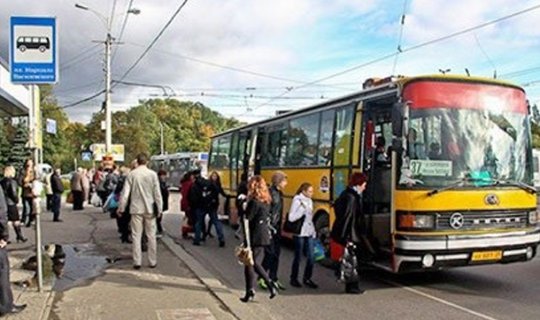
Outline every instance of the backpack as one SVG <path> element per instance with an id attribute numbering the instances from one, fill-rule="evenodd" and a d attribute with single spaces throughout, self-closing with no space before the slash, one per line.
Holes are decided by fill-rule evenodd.
<path id="1" fill-rule="evenodd" d="M 191 188 L 189 196 L 190 203 L 192 207 L 205 208 L 211 208 L 215 203 L 215 189 L 210 181 L 201 177 L 196 180 Z"/>

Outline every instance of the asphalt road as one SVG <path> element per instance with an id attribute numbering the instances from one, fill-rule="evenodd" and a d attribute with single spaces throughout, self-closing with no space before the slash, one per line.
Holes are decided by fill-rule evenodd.
<path id="1" fill-rule="evenodd" d="M 401 275 L 393 275 L 379 270 L 366 270 L 362 275 L 362 287 L 368 291 L 363 295 L 343 295 L 343 285 L 336 282 L 332 271 L 319 265 L 315 267 L 313 280 L 319 284 L 320 288 L 316 290 L 305 288 L 296 289 L 289 287 L 273 300 L 269 300 L 265 291 L 258 289 L 254 304 L 278 319 L 473 319 L 538 319 L 540 315 L 540 259 L 536 257 L 533 261 L 506 265 L 494 265 L 452 269 L 438 272 Z M 189 240 L 177 240 L 181 245 L 230 288 L 237 290 L 239 296 L 244 292 L 243 268 L 235 261 L 234 248 L 238 243 L 229 227 L 225 225 L 227 244 L 226 248 L 219 248 L 216 239 L 210 239 L 201 247 L 192 246 Z M 292 252 L 290 248 L 283 248 L 280 266 L 280 279 L 287 284 L 292 260 Z M 179 235 L 181 215 L 170 213 L 165 216 L 166 229 L 172 235 Z M 173 192 L 173 206 L 171 212 L 177 212 L 178 194 Z"/>

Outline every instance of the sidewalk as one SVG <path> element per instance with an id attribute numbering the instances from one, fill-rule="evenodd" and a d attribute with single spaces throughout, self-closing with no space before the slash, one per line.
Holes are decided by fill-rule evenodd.
<path id="1" fill-rule="evenodd" d="M 69 208 L 64 208 L 62 216 L 64 223 L 52 223 L 49 213 L 42 214 L 43 244 L 63 244 L 67 255 L 63 278 L 56 282 L 57 290 L 66 287 L 66 291 L 51 291 L 50 285 L 43 293 L 38 293 L 36 288 L 22 288 L 12 284 L 17 305 L 24 303 L 30 305 L 23 313 L 4 317 L 8 319 L 153 319 L 259 319 L 270 318 L 256 313 L 254 306 L 249 307 L 238 301 L 238 293 L 231 291 L 218 280 L 180 246 L 167 236 L 158 242 L 158 267 L 154 269 L 147 268 L 147 261 L 143 260 L 143 269 L 137 270 L 132 269 L 131 254 L 131 244 L 121 244 L 116 231 L 116 222 L 98 208 L 87 208 L 82 211 L 74 212 Z M 30 240 L 24 244 L 14 244 L 10 246 L 10 259 L 12 267 L 12 282 L 32 275 L 20 269 L 21 260 L 33 254 L 33 228 L 24 228 L 25 235 Z"/>

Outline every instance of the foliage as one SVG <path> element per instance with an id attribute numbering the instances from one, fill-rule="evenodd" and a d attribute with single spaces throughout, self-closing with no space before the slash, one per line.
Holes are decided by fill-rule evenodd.
<path id="1" fill-rule="evenodd" d="M 31 150 L 27 147 L 28 141 L 28 130 L 27 125 L 23 122 L 19 122 L 16 126 L 15 136 L 14 137 L 11 144 L 12 146 L 9 152 L 8 162 L 16 168 L 22 168 L 24 164 L 25 160 L 31 156 Z"/>

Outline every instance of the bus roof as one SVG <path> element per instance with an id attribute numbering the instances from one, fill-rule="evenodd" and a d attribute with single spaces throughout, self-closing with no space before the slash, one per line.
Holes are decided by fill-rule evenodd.
<path id="1" fill-rule="evenodd" d="M 345 96 L 340 97 L 317 104 L 305 107 L 276 116 L 222 132 L 214 135 L 212 138 L 228 134 L 232 132 L 239 131 L 278 120 L 283 119 L 312 110 L 321 109 L 328 106 L 335 105 L 343 105 L 362 98 L 380 94 L 386 92 L 391 93 L 397 90 L 412 82 L 425 80 L 454 81 L 481 83 L 512 87 L 524 91 L 522 88 L 510 82 L 497 79 L 478 77 L 471 77 L 463 75 L 450 75 L 435 74 L 431 75 L 426 75 L 407 77 L 401 76 L 384 79 L 391 79 L 391 81 L 385 82 L 383 84 L 374 86 L 367 89 L 361 90 Z"/>
<path id="2" fill-rule="evenodd" d="M 150 160 L 159 160 L 172 159 L 176 159 L 195 158 L 193 157 L 200 158 L 204 158 L 203 154 L 207 154 L 207 152 L 181 152 L 177 153 L 161 155 L 157 155 L 151 156 Z"/>

